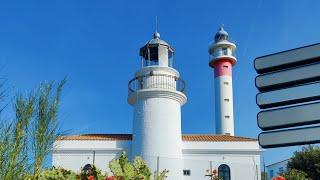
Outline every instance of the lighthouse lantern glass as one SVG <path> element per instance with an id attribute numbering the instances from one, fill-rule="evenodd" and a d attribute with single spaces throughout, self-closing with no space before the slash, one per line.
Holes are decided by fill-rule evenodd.
<path id="1" fill-rule="evenodd" d="M 174 55 L 173 57 L 173 52 L 169 50 L 168 52 L 169 66 L 169 67 L 173 67 L 173 61 L 174 63 L 173 59 Z"/>
<path id="2" fill-rule="evenodd" d="M 150 46 L 142 48 L 141 51 L 142 65 L 143 67 L 150 66 L 173 67 L 173 51 L 169 48 L 167 46 L 161 45 L 157 45 L 159 46 Z"/>
<path id="3" fill-rule="evenodd" d="M 211 54 L 210 55 L 210 59 L 214 59 L 222 56 L 231 56 L 235 57 L 236 56 L 235 53 L 236 52 L 234 48 L 228 47 L 218 47 L 220 48 L 216 48 L 214 52 Z"/>

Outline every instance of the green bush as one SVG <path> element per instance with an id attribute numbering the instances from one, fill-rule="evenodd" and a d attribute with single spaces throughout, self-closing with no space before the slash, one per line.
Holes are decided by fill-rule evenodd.
<path id="1" fill-rule="evenodd" d="M 308 178 L 307 179 L 307 174 L 305 172 L 294 169 L 292 169 L 288 171 L 281 176 L 285 177 L 285 179 L 290 180 L 312 180 Z"/>
<path id="2" fill-rule="evenodd" d="M 46 170 L 42 171 L 40 175 L 40 179 L 43 180 L 73 180 L 77 179 L 77 174 L 69 170 L 66 170 L 62 168 L 57 168 L 53 167 L 53 168 Z"/>
<path id="3" fill-rule="evenodd" d="M 141 157 L 136 157 L 131 164 L 127 157 L 125 152 L 123 152 L 118 159 L 114 159 L 109 163 L 109 167 L 114 176 L 119 180 L 151 180 L 152 174 L 146 163 L 145 163 Z M 169 171 L 168 170 L 164 170 L 158 174 L 154 172 L 154 176 L 153 179 L 156 180 L 163 180 L 166 178 Z"/>
<path id="4" fill-rule="evenodd" d="M 93 177 L 94 175 L 95 180 L 104 180 L 106 176 L 106 175 L 103 174 L 101 170 L 97 169 L 94 165 L 88 164 L 89 166 L 89 168 L 85 169 L 87 168 L 82 168 L 79 177 L 82 180 L 87 180 L 88 177 L 92 175 Z"/>

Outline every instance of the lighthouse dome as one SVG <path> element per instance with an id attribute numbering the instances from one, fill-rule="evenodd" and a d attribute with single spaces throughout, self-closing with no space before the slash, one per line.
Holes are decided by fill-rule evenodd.
<path id="1" fill-rule="evenodd" d="M 170 46 L 167 42 L 161 39 L 160 38 L 160 33 L 156 32 L 153 34 L 153 38 L 146 43 L 145 46 L 152 45 L 159 45 Z"/>
<path id="2" fill-rule="evenodd" d="M 221 26 L 215 36 L 215 41 L 216 43 L 220 41 L 227 40 L 228 40 L 228 33 L 224 30 L 225 29 Z"/>

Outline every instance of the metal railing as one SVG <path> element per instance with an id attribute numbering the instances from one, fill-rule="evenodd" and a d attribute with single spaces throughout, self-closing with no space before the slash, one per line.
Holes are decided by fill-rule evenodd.
<path id="1" fill-rule="evenodd" d="M 128 86 L 128 90 L 129 94 L 137 91 L 141 89 L 155 88 L 166 89 L 174 90 L 179 91 L 185 94 L 185 83 L 183 79 L 177 77 L 172 75 L 160 74 L 155 74 L 149 73 L 151 74 L 136 77 L 129 81 Z"/>

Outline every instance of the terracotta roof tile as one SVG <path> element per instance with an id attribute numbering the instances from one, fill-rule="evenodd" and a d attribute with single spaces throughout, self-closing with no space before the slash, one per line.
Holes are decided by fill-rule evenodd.
<path id="1" fill-rule="evenodd" d="M 228 142 L 237 141 L 235 142 L 242 141 L 257 141 L 257 139 L 242 137 L 225 135 L 221 135 L 201 134 L 186 134 L 182 135 L 182 140 L 185 141 L 198 141 L 219 142 Z M 64 136 L 59 139 L 60 140 L 107 140 L 111 141 L 120 140 L 132 140 L 132 135 L 130 134 L 83 134 L 81 135 L 76 135 Z"/>
<path id="2" fill-rule="evenodd" d="M 107 140 L 111 141 L 116 140 L 132 140 L 132 135 L 130 134 L 80 134 L 82 135 L 77 135 L 63 136 L 60 138 L 58 139 L 61 140 Z"/>
<path id="3" fill-rule="evenodd" d="M 184 134 L 182 137 L 183 141 L 208 141 L 221 142 L 228 141 L 226 142 L 233 141 L 257 141 L 257 139 L 250 138 L 244 137 L 233 136 L 227 135 L 219 135 L 201 134 Z"/>

